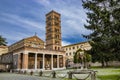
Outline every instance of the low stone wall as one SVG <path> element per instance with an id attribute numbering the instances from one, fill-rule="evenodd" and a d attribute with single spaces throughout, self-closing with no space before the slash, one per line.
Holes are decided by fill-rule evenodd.
<path id="1" fill-rule="evenodd" d="M 58 71 L 42 71 L 42 70 L 38 72 L 32 72 L 34 71 L 29 72 L 25 71 L 10 71 L 13 73 L 22 74 L 26 75 L 30 75 L 33 76 L 31 75 L 42 77 L 50 77 L 51 78 L 62 79 L 60 80 L 65 79 L 71 79 L 84 80 L 89 80 L 87 79 L 92 80 L 96 80 L 96 71 L 90 70 L 85 70 L 78 69 L 74 70 L 64 70 L 60 71 L 62 70 Z"/>
<path id="2" fill-rule="evenodd" d="M 0 69 L 5 70 L 6 68 L 6 66 L 1 64 L 0 65 Z"/>
<path id="3" fill-rule="evenodd" d="M 91 66 L 102 66 L 102 64 L 98 62 L 94 62 L 96 63 L 91 63 Z"/>
<path id="4" fill-rule="evenodd" d="M 120 66 L 120 61 L 109 61 L 108 64 L 108 66 L 117 66 L 115 67 Z M 96 63 L 91 63 L 91 66 L 102 66 L 102 64 L 98 62 L 94 62 Z"/>
<path id="5" fill-rule="evenodd" d="M 120 66 L 120 61 L 112 61 L 108 62 L 108 65 L 111 66 Z"/>

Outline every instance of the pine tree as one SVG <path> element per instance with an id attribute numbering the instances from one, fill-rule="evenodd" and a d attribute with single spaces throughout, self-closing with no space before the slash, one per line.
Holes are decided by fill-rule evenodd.
<path id="1" fill-rule="evenodd" d="M 110 36 L 111 34 L 110 40 L 110 44 L 111 50 L 115 55 L 115 59 L 120 61 L 120 1 L 115 1 L 117 2 L 112 2 L 110 3 L 110 7 L 112 7 L 111 16 L 112 20 L 111 21 L 111 33 Z"/>
<path id="2" fill-rule="evenodd" d="M 0 34 L 0 47 L 1 45 L 6 46 L 7 43 L 5 38 L 3 38 Z"/>
<path id="3" fill-rule="evenodd" d="M 89 0 L 84 0 L 83 3 L 83 7 L 89 11 L 85 14 L 87 14 L 87 19 L 88 17 L 87 22 L 90 24 L 86 25 L 85 24 L 85 28 L 92 31 L 92 33 L 88 35 L 85 35 L 83 36 L 90 40 L 90 44 L 92 47 L 92 49 L 88 52 L 92 55 L 93 61 L 97 61 L 101 62 L 103 67 L 105 62 L 107 66 L 107 62 L 111 60 L 115 60 L 116 59 L 115 54 L 113 54 L 114 51 L 117 55 L 119 53 L 118 49 L 120 49 L 120 44 L 116 42 L 120 42 L 119 34 L 120 30 L 120 19 L 119 21 L 120 17 L 120 1 L 118 0 L 91 0 L 87 1 Z M 117 54 L 116 52 L 117 50 Z"/>

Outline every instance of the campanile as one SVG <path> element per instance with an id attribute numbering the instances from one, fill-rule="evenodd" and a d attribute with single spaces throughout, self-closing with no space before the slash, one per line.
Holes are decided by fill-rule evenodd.
<path id="1" fill-rule="evenodd" d="M 52 10 L 52 11 L 47 14 L 46 15 L 46 49 L 53 50 L 61 50 L 61 21 L 60 16 L 62 16 L 58 13 Z"/>

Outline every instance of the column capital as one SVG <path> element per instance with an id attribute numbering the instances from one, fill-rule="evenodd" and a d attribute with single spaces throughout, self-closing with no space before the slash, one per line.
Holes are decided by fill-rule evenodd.
<path id="1" fill-rule="evenodd" d="M 24 51 L 26 52 L 23 52 L 23 54 L 29 54 L 28 51 Z"/>

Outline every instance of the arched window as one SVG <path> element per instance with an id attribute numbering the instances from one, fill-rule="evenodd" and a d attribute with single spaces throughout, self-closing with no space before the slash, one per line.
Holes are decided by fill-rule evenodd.
<path id="1" fill-rule="evenodd" d="M 55 50 L 57 50 L 57 47 L 55 45 Z"/>
<path id="2" fill-rule="evenodd" d="M 58 50 L 60 50 L 60 47 L 58 47 Z"/>

